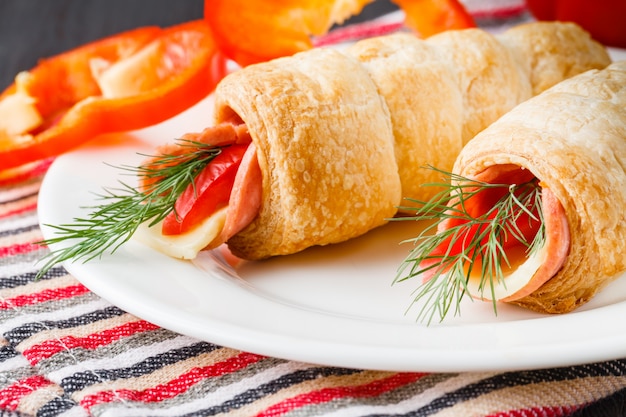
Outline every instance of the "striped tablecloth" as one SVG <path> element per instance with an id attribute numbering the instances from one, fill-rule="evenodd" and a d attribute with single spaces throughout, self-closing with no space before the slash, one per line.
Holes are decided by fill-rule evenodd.
<path id="1" fill-rule="evenodd" d="M 36 213 L 39 187 L 50 161 L 37 164 L 17 177 L 0 181 L 0 416 L 214 416 L 383 416 L 626 416 L 626 359 L 562 368 L 514 372 L 432 373 L 402 373 L 328 367 L 261 356 L 198 340 L 166 330 L 123 311 L 88 290 L 61 267 L 53 269 L 41 279 L 35 280 L 38 261 L 48 250 L 36 243 L 42 238 Z M 509 17 L 520 11 L 514 0 L 509 7 L 502 10 L 500 16 Z"/>

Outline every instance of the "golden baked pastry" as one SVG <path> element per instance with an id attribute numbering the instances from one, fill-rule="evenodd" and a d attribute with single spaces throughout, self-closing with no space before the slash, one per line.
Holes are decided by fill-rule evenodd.
<path id="1" fill-rule="evenodd" d="M 317 49 L 309 52 L 248 67 L 232 74 L 221 82 L 216 91 L 216 118 L 218 122 L 246 123 L 257 149 L 257 157 L 263 176 L 263 202 L 257 216 L 246 229 L 232 237 L 228 242 L 233 252 L 244 258 L 255 259 L 297 252 L 311 246 L 340 242 L 362 234 L 385 223 L 395 212 L 402 196 L 393 147 L 393 137 L 388 108 L 365 69 L 353 59 L 333 49 Z"/>
<path id="2" fill-rule="evenodd" d="M 535 23 L 521 26 L 498 36 L 476 29 L 447 32 L 422 40 L 406 33 L 363 40 L 345 50 L 318 49 L 247 67 L 226 77 L 216 88 L 215 123 L 246 124 L 255 145 L 263 179 L 263 199 L 258 216 L 243 230 L 228 238 L 228 245 L 235 254 L 246 259 L 257 259 L 296 252 L 311 246 L 340 242 L 362 234 L 384 223 L 396 213 L 398 207 L 411 205 L 404 198 L 425 200 L 433 190 L 421 186 L 436 179 L 436 173 L 423 167 L 429 164 L 449 171 L 461 148 L 477 133 L 518 104 L 555 82 L 591 68 L 602 68 L 611 63 L 606 50 L 577 25 L 560 23 Z"/>
<path id="3" fill-rule="evenodd" d="M 604 47 L 590 38 L 589 34 L 573 23 L 548 22 L 536 22 L 517 26 L 495 36 L 478 28 L 444 32 L 422 40 L 408 34 L 399 34 L 363 40 L 351 47 L 346 53 L 357 58 L 368 70 L 390 110 L 394 132 L 394 144 L 402 185 L 402 198 L 426 200 L 437 191 L 434 187 L 424 188 L 421 184 L 439 181 L 438 173 L 422 168 L 428 164 L 449 171 L 461 148 L 474 136 L 516 105 L 565 79 L 591 69 L 605 68 L 611 61 Z M 403 201 L 403 205 L 411 207 L 410 201 Z"/>
<path id="4" fill-rule="evenodd" d="M 513 174 L 522 177 L 535 176 L 542 188 L 551 192 L 562 206 L 569 233 L 568 239 L 563 241 L 565 258 L 558 272 L 538 288 L 527 295 L 506 300 L 533 310 L 549 313 L 566 313 L 583 304 L 626 269 L 626 61 L 612 64 L 604 70 L 592 70 L 557 84 L 540 95 L 519 105 L 472 139 L 461 152 L 452 171 L 464 177 L 475 179 L 485 177 L 487 172 L 506 172 L 510 181 Z"/>

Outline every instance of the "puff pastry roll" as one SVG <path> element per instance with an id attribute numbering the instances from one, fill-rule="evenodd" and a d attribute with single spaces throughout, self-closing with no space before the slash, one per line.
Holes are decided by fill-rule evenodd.
<path id="1" fill-rule="evenodd" d="M 360 235 L 384 223 L 394 214 L 402 196 L 393 146 L 393 136 L 388 108 L 366 70 L 354 60 L 333 49 L 319 49 L 247 68 L 232 74 L 221 82 L 216 91 L 216 123 L 246 123 L 256 147 L 256 155 L 262 172 L 263 202 L 256 217 L 248 227 L 228 240 L 231 250 L 238 256 L 254 259 L 297 252 L 311 246 L 340 242 Z"/>
<path id="2" fill-rule="evenodd" d="M 517 26 L 497 36 L 479 29 L 442 32 L 424 40 L 405 34 L 393 35 L 363 40 L 351 47 L 347 53 L 356 58 L 367 68 L 389 106 L 394 132 L 394 144 L 404 198 L 423 200 L 430 198 L 437 190 L 432 187 L 424 188 L 421 184 L 438 181 L 437 172 L 423 169 L 424 165 L 432 165 L 448 171 L 462 148 L 470 139 L 516 105 L 562 80 L 590 69 L 602 69 L 611 62 L 606 50 L 577 25 L 571 23 L 537 22 Z M 402 205 L 411 206 L 407 199 Z"/>
<path id="3" fill-rule="evenodd" d="M 229 125 L 247 128 L 253 149 L 248 159 L 256 161 L 260 185 L 256 187 L 234 187 L 225 215 L 224 228 L 215 239 L 206 241 L 209 248 L 225 242 L 237 256 L 248 259 L 258 259 L 297 252 L 311 246 L 340 242 L 360 235 L 384 223 L 396 214 L 403 197 L 424 199 L 426 190 L 421 184 L 429 181 L 430 170 L 422 169 L 427 164 L 449 169 L 463 146 L 470 138 L 517 104 L 549 84 L 586 69 L 604 67 L 610 63 L 606 50 L 576 25 L 536 23 L 496 37 L 480 30 L 452 31 L 421 40 L 407 33 L 364 40 L 345 50 L 317 49 L 245 68 L 233 73 L 220 82 L 215 93 L 214 126 Z M 246 193 L 261 194 L 256 213 L 245 207 Z M 537 33 L 541 33 L 541 48 L 536 48 Z M 239 213 L 247 212 L 245 221 L 238 220 Z M 543 79 L 541 71 L 551 75 Z"/>
<path id="4" fill-rule="evenodd" d="M 461 152 L 454 166 L 454 172 L 464 177 L 496 183 L 502 181 L 509 183 L 527 181 L 529 177 L 537 177 L 543 192 L 553 200 L 544 206 L 548 251 L 542 255 L 544 264 L 550 263 L 555 271 L 503 299 L 536 311 L 548 313 L 566 313 L 587 302 L 594 294 L 626 269 L 626 61 L 613 64 L 603 70 L 593 70 L 560 83 L 538 96 L 519 105 L 472 139 Z"/>

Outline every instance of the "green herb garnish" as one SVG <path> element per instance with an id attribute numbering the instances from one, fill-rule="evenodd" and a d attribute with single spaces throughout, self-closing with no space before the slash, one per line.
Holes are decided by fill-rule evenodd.
<path id="1" fill-rule="evenodd" d="M 45 262 L 38 274 L 39 278 L 57 264 L 69 260 L 80 260 L 87 262 L 102 255 L 108 251 L 112 253 L 131 238 L 141 224 L 147 222 L 151 226 L 161 221 L 173 210 L 177 199 L 208 163 L 221 152 L 221 148 L 198 142 L 180 139 L 178 142 L 181 147 L 190 148 L 181 155 L 173 154 L 153 156 L 143 155 L 153 159 L 149 163 L 138 167 L 124 166 L 118 167 L 144 180 L 149 184 L 145 190 L 139 190 L 121 181 L 119 188 L 109 188 L 97 196 L 101 204 L 85 207 L 92 210 L 86 218 L 75 218 L 71 224 L 45 225 L 56 230 L 56 236 L 39 243 L 49 245 L 67 241 L 75 241 L 68 247 L 53 251 L 43 258 Z"/>
<path id="2" fill-rule="evenodd" d="M 401 220 L 418 220 L 432 222 L 417 237 L 406 241 L 415 245 L 400 267 L 394 283 L 405 281 L 413 277 L 421 278 L 425 275 L 432 275 L 416 289 L 413 303 L 420 301 L 422 305 L 416 320 L 430 324 L 437 316 L 440 321 L 453 309 L 455 315 L 460 314 L 460 303 L 465 296 L 471 297 L 467 287 L 470 276 L 479 275 L 479 291 L 491 294 L 494 310 L 497 314 L 493 285 L 504 282 L 504 268 L 512 266 L 505 250 L 505 242 L 513 240 L 525 246 L 526 254 L 531 255 L 545 245 L 545 232 L 541 199 L 541 188 L 537 179 L 519 184 L 494 184 L 473 180 L 451 173 L 437 170 L 450 180 L 439 183 L 429 183 L 424 186 L 435 186 L 443 189 L 428 201 L 410 200 L 417 204 L 416 215 Z M 495 193 L 496 201 L 482 212 L 472 213 L 472 208 L 483 193 Z M 538 229 L 533 239 L 528 240 L 521 228 L 533 222 L 539 222 Z M 437 232 L 438 225 L 445 220 L 450 227 Z"/>

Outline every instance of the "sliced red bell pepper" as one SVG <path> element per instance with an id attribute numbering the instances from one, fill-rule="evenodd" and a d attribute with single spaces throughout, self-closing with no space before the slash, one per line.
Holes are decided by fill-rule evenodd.
<path id="1" fill-rule="evenodd" d="M 175 204 L 175 210 L 169 213 L 163 221 L 162 230 L 163 235 L 175 235 L 187 232 L 210 216 L 217 210 L 228 203 L 236 174 L 248 144 L 232 145 L 222 148 L 221 153 L 214 158 L 200 173 L 178 198 Z"/>
<path id="2" fill-rule="evenodd" d="M 626 48 L 626 1 L 622 0 L 527 0 L 527 7 L 538 20 L 555 20 L 576 22 L 591 34 L 594 39 L 606 45 Z"/>
<path id="3" fill-rule="evenodd" d="M 58 155 L 86 142 L 99 134 L 137 129 L 161 122 L 185 110 L 209 94 L 226 72 L 225 61 L 215 45 L 205 20 L 198 20 L 163 29 L 156 27 L 144 27 L 97 41 L 42 61 L 27 73 L 19 75 L 20 79 L 0 95 L 0 106 L 18 92 L 26 93 L 42 120 L 40 124 L 24 132 L 10 132 L 0 124 L 0 170 Z M 119 78 L 113 80 L 113 92 L 103 93 L 97 78 L 113 67 L 119 73 L 126 73 L 126 83 L 115 84 Z"/>
<path id="4" fill-rule="evenodd" d="M 259 1 L 237 0 L 205 0 L 205 18 L 210 26 L 218 46 L 228 57 L 243 66 L 293 54 L 311 48 L 311 35 L 324 35 L 334 23 L 340 23 L 347 18 L 360 12 L 364 6 L 373 0 L 359 0 L 341 3 L 335 0 L 310 0 L 306 1 L 288 0 Z M 427 36 L 444 30 L 476 26 L 473 20 L 459 0 L 400 0 L 395 2 L 406 12 L 406 24 L 422 36 Z"/>

